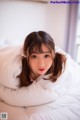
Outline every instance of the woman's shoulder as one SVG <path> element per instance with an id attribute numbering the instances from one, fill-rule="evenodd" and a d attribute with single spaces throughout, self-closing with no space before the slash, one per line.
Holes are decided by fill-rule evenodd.
<path id="1" fill-rule="evenodd" d="M 14 46 L 10 47 L 4 48 L 0 51 L 0 69 L 1 67 L 0 72 L 1 77 L 0 75 L 1 78 L 0 81 L 1 84 L 11 88 L 12 86 L 12 88 L 16 88 L 17 81 L 16 78 L 17 75 L 20 74 L 22 65 L 21 62 L 22 47 L 23 46 Z"/>
<path id="2" fill-rule="evenodd" d="M 17 46 L 11 46 L 0 48 L 0 59 L 3 58 L 5 59 L 8 58 L 10 59 L 11 56 L 15 56 L 19 54 L 20 55 L 22 55 L 23 49 L 22 51 L 23 46 L 21 45 Z"/>

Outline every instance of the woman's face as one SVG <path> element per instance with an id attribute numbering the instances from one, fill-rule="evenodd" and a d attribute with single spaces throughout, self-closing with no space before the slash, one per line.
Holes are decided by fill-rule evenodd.
<path id="1" fill-rule="evenodd" d="M 44 45 L 42 45 L 42 47 L 43 53 L 33 52 L 29 57 L 29 64 L 31 69 L 35 75 L 37 77 L 41 75 L 43 75 L 48 71 L 52 64 L 53 60 L 52 54 L 50 50 Z"/>

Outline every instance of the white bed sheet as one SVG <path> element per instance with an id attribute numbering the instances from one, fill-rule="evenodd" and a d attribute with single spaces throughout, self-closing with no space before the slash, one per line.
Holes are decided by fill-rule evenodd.
<path id="1" fill-rule="evenodd" d="M 32 107 L 24 107 L 26 108 L 20 107 L 14 107 L 4 103 L 5 102 L 0 102 L 0 112 L 7 112 L 8 114 L 8 120 L 80 120 L 80 106 L 78 103 L 77 105 L 74 103 L 70 104 L 66 104 L 66 106 L 64 105 L 58 105 L 58 103 L 52 103 L 47 105 Z"/>

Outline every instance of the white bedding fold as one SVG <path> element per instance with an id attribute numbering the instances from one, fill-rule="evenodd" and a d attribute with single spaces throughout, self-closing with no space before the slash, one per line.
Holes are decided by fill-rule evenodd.
<path id="1" fill-rule="evenodd" d="M 53 92 L 49 89 L 47 87 L 47 90 L 46 90 L 39 85 L 40 84 L 34 83 L 28 87 L 23 87 L 19 89 L 13 90 L 15 89 L 10 89 L 3 86 L 0 86 L 0 97 L 7 103 L 11 105 L 18 106 L 32 106 L 44 104 L 54 101 L 55 101 L 56 97 L 57 99 L 57 94 Z"/>

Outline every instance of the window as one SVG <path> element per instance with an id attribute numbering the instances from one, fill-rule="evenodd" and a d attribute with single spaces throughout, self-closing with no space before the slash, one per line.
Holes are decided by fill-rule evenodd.
<path id="1" fill-rule="evenodd" d="M 78 10 L 78 16 L 77 25 L 76 38 L 76 49 L 77 47 L 76 52 L 76 59 L 79 64 L 80 64 L 80 5 L 79 3 Z"/>

